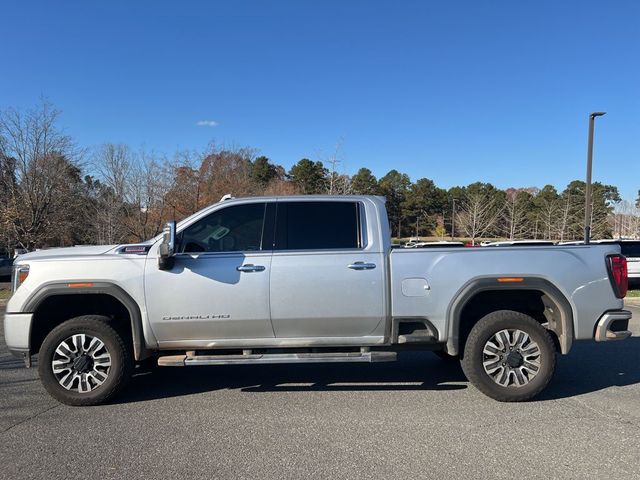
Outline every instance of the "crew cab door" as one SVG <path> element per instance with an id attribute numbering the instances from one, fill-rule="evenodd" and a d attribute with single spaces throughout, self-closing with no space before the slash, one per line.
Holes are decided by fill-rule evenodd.
<path id="1" fill-rule="evenodd" d="M 363 226 L 364 220 L 364 206 L 357 200 L 327 199 L 322 201 L 278 200 L 274 251 L 272 259 L 270 293 L 272 325 L 277 338 L 338 337 L 361 337 L 371 335 L 384 317 L 384 281 L 385 267 L 383 253 L 368 250 Z"/>
<path id="2" fill-rule="evenodd" d="M 152 330 L 160 344 L 182 346 L 192 341 L 194 345 L 208 345 L 222 339 L 245 339 L 273 337 L 269 309 L 269 281 L 273 225 L 276 203 L 254 202 L 222 206 L 178 232 L 175 262 L 171 270 L 159 270 L 156 259 L 151 254 L 145 266 L 145 297 L 147 311 Z"/>

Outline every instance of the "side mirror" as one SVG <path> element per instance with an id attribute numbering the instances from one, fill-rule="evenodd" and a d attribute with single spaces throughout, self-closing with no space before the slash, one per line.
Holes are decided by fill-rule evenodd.
<path id="1" fill-rule="evenodd" d="M 160 270 L 168 270 L 172 268 L 174 263 L 174 256 L 176 245 L 176 221 L 169 221 L 163 229 L 163 237 L 162 242 L 159 247 L 158 265 Z"/>

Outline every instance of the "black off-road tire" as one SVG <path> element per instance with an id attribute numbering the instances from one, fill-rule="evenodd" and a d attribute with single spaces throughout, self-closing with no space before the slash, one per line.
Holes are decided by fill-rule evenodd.
<path id="1" fill-rule="evenodd" d="M 108 323 L 109 318 L 97 315 L 87 315 L 74 318 L 64 322 L 52 330 L 43 341 L 39 354 L 38 363 L 38 368 L 41 381 L 48 393 L 61 403 L 74 406 L 88 406 L 104 403 L 111 399 L 124 388 L 132 373 L 134 365 L 132 354 L 132 346 Z M 85 334 L 100 339 L 104 344 L 111 358 L 111 364 L 109 368 L 107 377 L 102 384 L 85 393 L 65 389 L 59 382 L 53 371 L 52 364 L 56 348 L 66 339 L 76 334 Z"/>
<path id="2" fill-rule="evenodd" d="M 555 345 L 549 332 L 538 322 L 534 318 L 519 312 L 507 310 L 499 310 L 485 316 L 474 325 L 466 341 L 461 363 L 464 372 L 469 381 L 484 394 L 498 401 L 505 402 L 513 402 L 526 401 L 533 398 L 545 389 L 552 377 L 555 369 Z M 511 385 L 503 386 L 497 383 L 485 370 L 483 363 L 484 358 L 483 350 L 487 342 L 496 334 L 505 329 L 518 329 L 528 334 L 531 339 L 537 343 L 540 351 L 539 361 L 540 367 L 537 373 L 527 384 L 520 386 Z"/>

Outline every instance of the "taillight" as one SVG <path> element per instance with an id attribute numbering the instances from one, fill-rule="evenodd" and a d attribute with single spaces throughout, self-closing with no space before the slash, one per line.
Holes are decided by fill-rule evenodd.
<path id="1" fill-rule="evenodd" d="M 623 298 L 626 296 L 628 288 L 628 279 L 627 262 L 625 257 L 621 255 L 612 255 L 607 257 L 607 263 L 609 276 L 615 293 L 617 298 Z"/>

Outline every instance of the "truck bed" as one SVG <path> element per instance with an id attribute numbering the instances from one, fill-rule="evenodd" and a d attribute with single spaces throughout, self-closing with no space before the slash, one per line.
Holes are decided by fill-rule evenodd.
<path id="1" fill-rule="evenodd" d="M 512 288 L 526 288 L 525 282 L 517 282 L 521 278 L 536 278 L 555 286 L 568 301 L 573 311 L 574 334 L 576 339 L 588 339 L 593 337 L 593 328 L 605 305 L 612 309 L 623 307 L 623 300 L 616 298 L 610 285 L 605 262 L 606 255 L 619 253 L 617 247 L 612 245 L 581 245 L 577 246 L 551 246 L 472 248 L 393 249 L 390 253 L 392 310 L 392 317 L 426 317 L 444 339 L 448 314 L 457 297 L 461 295 L 466 287 L 474 283 L 481 283 L 483 278 L 497 278 L 508 279 L 501 286 L 511 283 Z M 587 284 L 584 279 L 593 279 Z"/>

